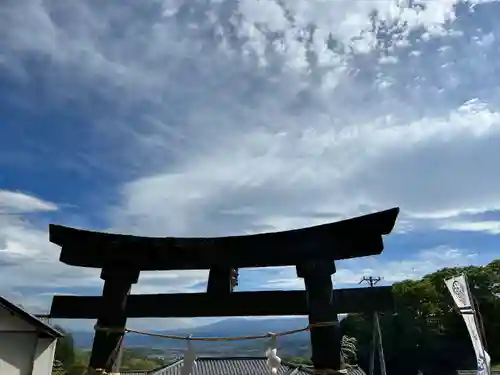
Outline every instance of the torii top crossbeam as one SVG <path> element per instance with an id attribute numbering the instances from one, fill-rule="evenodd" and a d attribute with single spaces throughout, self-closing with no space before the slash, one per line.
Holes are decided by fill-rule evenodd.
<path id="1" fill-rule="evenodd" d="M 56 225 L 50 225 L 50 241 L 62 247 L 60 261 L 69 265 L 86 267 L 101 268 L 112 264 L 131 267 L 141 270 L 162 270 L 209 269 L 215 265 L 238 267 L 259 267 L 295 265 L 314 260 L 331 261 L 380 254 L 383 249 L 382 236 L 389 234 L 392 230 L 399 212 L 399 207 L 342 221 L 301 229 L 279 232 L 237 236 L 200 238 L 177 238 L 173 237 L 157 238 L 94 232 Z"/>

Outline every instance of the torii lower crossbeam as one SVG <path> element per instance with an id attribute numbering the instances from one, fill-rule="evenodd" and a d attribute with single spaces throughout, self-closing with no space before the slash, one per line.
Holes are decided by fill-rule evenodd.
<path id="1" fill-rule="evenodd" d="M 205 293 L 130 295 L 127 300 L 126 315 L 130 318 L 143 318 L 147 317 L 164 318 L 213 317 L 248 316 L 297 315 L 308 315 L 308 309 L 305 291 L 260 291 L 258 292 L 239 292 L 229 293 L 222 298 Z M 385 311 L 393 309 L 393 298 L 390 287 L 381 286 L 368 289 L 363 288 L 338 289 L 333 292 L 339 313 Z M 54 296 L 50 314 L 51 318 L 81 319 L 96 319 L 99 315 L 102 297 L 98 296 Z"/>

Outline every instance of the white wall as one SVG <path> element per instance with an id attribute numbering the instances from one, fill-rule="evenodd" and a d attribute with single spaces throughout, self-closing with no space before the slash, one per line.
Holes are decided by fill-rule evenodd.
<path id="1" fill-rule="evenodd" d="M 15 315 L 12 315 L 9 311 L 4 309 L 5 308 L 0 307 L 0 332 L 11 331 L 35 331 L 34 327 L 22 319 Z"/>
<path id="2" fill-rule="evenodd" d="M 50 338 L 39 338 L 34 327 L 19 317 L 0 307 L 0 375 L 50 375 L 51 373 L 57 340 Z"/>
<path id="3" fill-rule="evenodd" d="M 26 332 L 22 333 L 18 332 L 0 332 L 0 375 L 31 375 L 32 361 L 33 355 L 37 341 L 37 337 L 35 333 Z"/>
<path id="4" fill-rule="evenodd" d="M 32 375 L 50 375 L 52 371 L 52 367 L 54 358 L 57 341 L 52 338 L 39 338 L 37 344 L 35 354 L 35 358 Z"/>

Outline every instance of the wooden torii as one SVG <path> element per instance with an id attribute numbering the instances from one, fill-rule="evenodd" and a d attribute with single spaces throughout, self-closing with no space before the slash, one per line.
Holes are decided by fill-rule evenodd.
<path id="1" fill-rule="evenodd" d="M 97 325 L 102 327 L 125 328 L 127 318 L 162 317 L 207 317 L 293 315 L 308 315 L 310 324 L 328 321 L 338 321 L 337 314 L 351 312 L 370 312 L 392 309 L 393 301 L 390 287 L 342 289 L 333 290 L 331 276 L 336 272 L 335 261 L 379 254 L 383 251 L 383 237 L 392 231 L 399 212 L 398 207 L 388 210 L 337 222 L 297 230 L 251 235 L 204 238 L 156 238 L 94 232 L 50 224 L 50 241 L 62 247 L 60 261 L 68 265 L 101 269 L 101 277 L 104 281 L 102 296 L 54 296 L 49 317 L 71 319 L 97 319 Z M 138 281 L 141 271 L 200 270 L 209 269 L 207 293 L 130 295 L 131 286 Z M 277 291 L 233 292 L 239 267 L 295 266 L 299 277 L 304 279 L 306 291 Z M 312 361 L 315 369 L 336 372 L 341 369 L 341 336 L 338 325 L 311 328 Z M 103 369 L 109 373 L 119 373 L 119 350 L 124 332 L 105 332 L 96 330 L 89 365 L 90 369 Z"/>

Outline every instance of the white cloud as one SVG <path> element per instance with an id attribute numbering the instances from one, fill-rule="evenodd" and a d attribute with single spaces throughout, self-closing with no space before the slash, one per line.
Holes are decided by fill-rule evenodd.
<path id="1" fill-rule="evenodd" d="M 15 199 L 6 199 L 8 205 L 7 214 L 0 212 L 0 264 L 3 282 L 0 288 L 0 294 L 18 299 L 21 294 L 30 302 L 22 302 L 36 308 L 47 308 L 47 296 L 42 293 L 40 297 L 44 302 L 36 302 L 31 295 L 24 295 L 23 291 L 32 288 L 50 288 L 78 286 L 99 285 L 98 276 L 95 271 L 74 269 L 58 262 L 60 248 L 49 243 L 48 238 L 48 230 L 40 228 L 18 213 L 28 214 L 40 211 L 55 210 L 56 206 L 51 203 L 29 195 L 4 190 L 0 196 Z"/>
<path id="2" fill-rule="evenodd" d="M 390 119 L 377 119 L 370 123 L 339 130 L 317 121 L 314 126 L 295 133 L 252 132 L 233 138 L 231 144 L 214 145 L 218 150 L 184 164 L 182 173 L 159 173 L 152 177 L 142 178 L 125 185 L 123 206 L 116 214 L 119 226 L 145 228 L 151 233 L 160 234 L 167 228 L 174 234 L 199 233 L 220 234 L 244 229 L 241 220 L 252 220 L 246 225 L 255 225 L 257 231 L 261 228 L 286 229 L 313 224 L 366 211 L 402 205 L 404 214 L 420 217 L 439 215 L 453 210 L 457 214 L 475 209 L 480 211 L 499 207 L 500 200 L 495 191 L 484 186 L 483 194 L 469 194 L 474 182 L 462 181 L 463 169 L 451 168 L 457 163 L 475 174 L 484 173 L 493 166 L 487 155 L 482 158 L 477 148 L 497 135 L 500 129 L 499 114 L 491 111 L 476 101 L 465 104 L 443 118 L 424 118 L 408 124 L 400 124 Z M 469 159 L 471 149 L 481 158 L 483 165 Z M 237 229 L 231 229 L 231 221 L 236 219 Z M 447 145 L 461 143 L 460 149 Z M 426 161 L 426 154 L 432 155 L 433 160 Z M 458 179 L 461 184 L 447 185 Z M 163 204 L 164 210 L 154 209 Z"/>
<path id="3" fill-rule="evenodd" d="M 391 283 L 409 279 L 418 279 L 430 273 L 446 267 L 458 267 L 476 264 L 479 260 L 476 253 L 460 249 L 451 248 L 447 246 L 440 246 L 436 248 L 421 251 L 414 255 L 402 260 L 381 261 L 377 259 L 367 264 L 367 266 L 363 271 L 363 276 L 378 275 L 382 277 L 384 281 Z M 339 275 L 338 283 L 350 281 L 352 283 L 354 279 L 347 277 L 344 279 Z M 372 262 L 373 266 L 368 266 Z"/>
<path id="4" fill-rule="evenodd" d="M 16 301 L 22 300 L 24 305 L 37 311 L 46 311 L 50 303 L 51 293 L 45 291 L 62 288 L 66 290 L 76 290 L 82 288 L 92 288 L 97 291 L 102 287 L 102 281 L 99 277 L 99 270 L 73 267 L 62 264 L 58 260 L 61 248 L 49 242 L 48 227 L 42 228 L 25 219 L 24 214 L 31 214 L 40 211 L 57 209 L 55 205 L 29 195 L 5 190 L 1 192 L 0 198 L 15 197 L 11 200 L 5 199 L 9 206 L 8 215 L 0 213 L 0 265 L 4 282 L 0 287 L 0 294 L 12 298 Z M 137 293 L 152 293 L 188 291 L 199 283 L 206 282 L 207 278 L 207 271 L 182 271 L 180 272 L 143 272 L 140 277 L 139 283 L 133 286 L 133 291 Z M 67 295 L 73 292 L 62 292 Z M 40 292 L 40 288 L 47 290 Z"/>
<path id="5" fill-rule="evenodd" d="M 57 18 L 46 19 L 47 10 L 34 5 L 29 11 L 46 15 L 36 18 L 50 23 L 51 41 L 60 38 L 61 48 L 48 50 L 59 70 L 78 66 L 91 83 L 99 80 L 96 90 L 111 90 L 100 93 L 112 100 L 117 93 L 112 81 L 120 81 L 120 101 L 134 107 L 140 97 L 149 103 L 149 109 L 136 126 L 114 120 L 112 130 L 97 126 L 102 135 L 120 134 L 120 142 L 132 143 L 131 168 L 140 168 L 139 176 L 124 186 L 121 205 L 110 212 L 116 229 L 148 234 L 227 233 L 306 225 L 400 204 L 406 214 L 425 218 L 498 208 L 498 197 L 494 189 L 495 177 L 485 172 L 494 166 L 490 155 L 498 140 L 498 114 L 496 104 L 469 96 L 449 107 L 446 95 L 457 89 L 451 83 L 462 67 L 475 63 L 472 52 L 490 46 L 482 41 L 455 51 L 453 66 L 447 59 L 430 66 L 424 58 L 408 67 L 407 61 L 388 56 L 395 66 L 377 69 L 375 84 L 356 78 L 362 68 L 354 55 L 343 55 L 323 48 L 326 31 L 331 32 L 339 41 L 347 43 L 355 37 L 370 38 L 365 31 L 370 12 L 377 9 L 384 20 L 407 21 L 412 30 L 424 27 L 434 34 L 445 23 L 454 19 L 453 1 L 431 1 L 423 12 L 396 9 L 391 1 L 357 2 L 336 2 L 337 13 L 325 12 L 330 2 L 288 2 L 292 18 L 277 4 L 247 1 L 241 3 L 242 22 L 223 15 L 228 3 L 219 1 L 206 8 L 192 3 L 193 23 L 202 12 L 208 16 L 195 27 L 189 22 L 179 26 L 172 21 L 180 6 L 175 1 L 162 4 L 165 16 L 159 19 L 148 13 L 143 19 L 135 18 L 127 6 L 120 10 L 112 6 L 94 18 L 94 9 L 81 2 L 82 12 L 72 14 L 80 28 L 74 29 L 58 23 Z M 273 54 L 259 57 L 268 68 L 279 69 L 275 76 L 242 58 L 250 52 L 258 54 L 265 50 L 262 23 L 270 30 L 286 31 L 281 41 L 286 48 L 275 48 Z M 316 81 L 302 75 L 313 68 L 306 58 L 306 45 L 294 38 L 309 21 L 319 25 L 313 44 L 320 64 L 313 69 L 313 75 L 324 69 Z M 112 40 L 110 19 L 118 15 L 132 30 L 134 24 L 140 34 L 122 40 Z M 220 49 L 200 55 L 199 48 L 214 47 L 198 34 L 209 27 L 221 33 Z M 14 28 L 9 31 L 13 41 L 33 52 L 32 41 Z M 244 46 L 229 45 L 226 21 L 232 21 Z M 425 43 L 419 47 L 404 42 L 405 36 L 397 35 L 397 48 L 390 53 L 403 53 L 406 47 L 426 49 Z M 450 78 L 442 88 L 428 79 L 437 72 Z M 89 59 L 83 61 L 73 49 L 82 44 Z M 380 95 L 381 100 L 364 103 L 357 98 Z M 408 104 L 404 95 L 421 91 L 421 95 Z M 484 191 L 471 195 L 479 177 Z M 98 43 L 98 30 L 110 38 Z M 407 92 L 393 85 L 401 86 L 407 81 L 411 88 Z M 68 87 L 81 87 L 81 81 L 69 81 Z M 488 75 L 486 63 L 477 74 Z M 65 45 L 70 36 L 81 42 Z M 471 155 L 479 155 L 481 163 L 472 160 Z M 184 70 L 185 61 L 192 63 L 188 71 Z M 172 101 L 182 106 L 172 111 Z M 181 42 L 169 35 L 182 35 Z M 11 13 L 16 21 L 17 7 Z M 493 31 L 487 40 L 495 40 Z"/>
<path id="6" fill-rule="evenodd" d="M 36 197 L 21 192 L 4 190 L 0 189 L 0 215 L 13 214 L 17 214 L 33 212 L 53 211 L 57 210 L 57 206 L 53 203 L 44 201 Z"/>
<path id="7" fill-rule="evenodd" d="M 453 231 L 474 232 L 480 232 L 493 235 L 497 235 L 500 234 L 500 221 L 492 220 L 486 221 L 452 221 L 446 222 L 440 226 L 440 229 Z"/>
<path id="8" fill-rule="evenodd" d="M 1 190 L 0 195 L 1 206 L 0 215 L 0 264 L 3 281 L 0 286 L 0 294 L 16 303 L 21 303 L 27 308 L 37 312 L 46 311 L 50 297 L 38 292 L 26 292 L 29 288 L 43 286 L 48 288 L 62 285 L 76 279 L 78 283 L 82 282 L 82 273 L 67 269 L 57 263 L 58 254 L 56 248 L 48 243 L 48 233 L 35 226 L 20 215 L 46 211 L 51 211 L 57 209 L 55 205 L 24 193 Z"/>
<path id="9" fill-rule="evenodd" d="M 149 271 L 141 272 L 139 282 L 132 287 L 132 292 L 137 294 L 142 293 L 146 294 L 169 293 L 196 292 L 203 292 L 208 279 L 208 271 L 204 270 L 187 270 L 185 271 Z"/>
<path id="10" fill-rule="evenodd" d="M 392 283 L 407 280 L 414 280 L 446 267 L 455 267 L 466 266 L 478 263 L 477 254 L 466 250 L 456 249 L 445 246 L 440 246 L 436 248 L 420 251 L 403 260 L 386 260 L 383 256 L 337 262 L 337 271 L 331 278 L 337 286 L 346 287 L 352 287 L 358 284 L 364 276 L 381 277 L 384 283 Z M 283 269 L 280 277 L 269 278 L 266 287 L 273 288 L 279 288 L 304 289 L 303 280 L 299 279 L 293 274 L 292 269 Z"/>
<path id="11" fill-rule="evenodd" d="M 25 219 L 22 215 L 57 209 L 55 205 L 27 194 L 2 190 L 0 198 L 9 204 L 8 210 L 0 213 L 0 266 L 2 277 L 0 288 L 0 295 L 34 313 L 44 314 L 49 312 L 53 294 L 89 294 L 88 290 L 92 290 L 91 294 L 98 294 L 103 285 L 99 277 L 99 270 L 70 267 L 59 262 L 60 248 L 48 242 L 48 228 L 42 228 Z M 182 272 L 142 272 L 139 283 L 133 286 L 133 293 L 166 293 L 200 291 L 199 283 L 206 282 L 208 274 L 204 271 L 186 271 Z M 175 329 L 203 324 L 207 320 L 179 319 L 131 319 L 130 327 L 145 329 Z M 95 322 L 82 320 L 56 320 L 57 323 L 75 330 L 90 330 Z"/>

